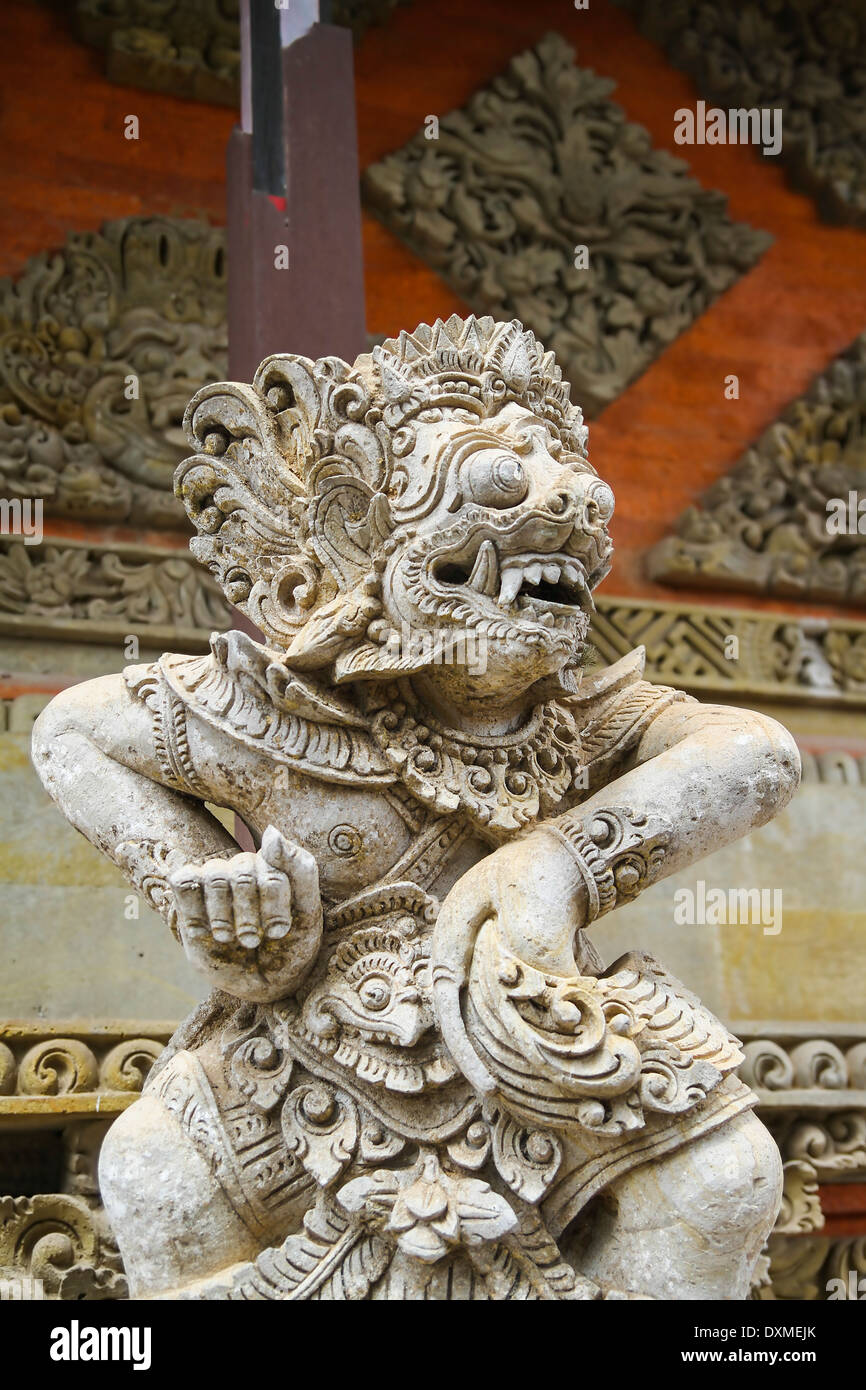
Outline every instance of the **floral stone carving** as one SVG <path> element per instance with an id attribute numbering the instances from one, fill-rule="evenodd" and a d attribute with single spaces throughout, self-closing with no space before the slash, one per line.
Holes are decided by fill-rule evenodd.
<path id="1" fill-rule="evenodd" d="M 172 474 L 184 454 L 183 413 L 192 391 L 224 375 L 227 357 L 224 230 L 191 220 L 156 217 L 123 219 L 105 224 L 100 232 L 71 234 L 62 250 L 32 257 L 19 279 L 0 281 L 0 489 L 7 498 L 42 498 L 46 512 L 172 528 L 184 525 L 183 512 L 171 495 Z"/>
<path id="2" fill-rule="evenodd" d="M 701 507 L 689 508 L 677 524 L 676 535 L 664 539 L 649 553 L 650 576 L 668 583 L 742 590 L 866 606 L 866 334 L 861 334 L 846 352 L 838 357 L 708 492 Z"/>
<path id="3" fill-rule="evenodd" d="M 729 220 L 724 195 L 704 189 L 688 175 L 686 163 L 652 147 L 647 130 L 626 120 L 622 108 L 608 98 L 615 83 L 573 63 L 574 51 L 559 35 L 549 33 L 537 46 L 516 56 L 504 73 L 472 97 L 466 106 L 441 118 L 436 140 L 419 133 L 402 149 L 367 169 L 363 181 L 367 204 L 478 312 L 519 317 L 554 350 L 585 409 L 596 414 L 617 396 L 727 288 L 752 266 L 772 241 L 768 234 Z"/>
<path id="4" fill-rule="evenodd" d="M 693 77 L 703 95 L 724 108 L 780 108 L 784 135 L 781 153 L 794 186 L 814 196 L 821 215 L 831 221 L 866 225 L 866 144 L 862 111 L 866 95 L 866 18 L 860 0 L 781 0 L 771 5 L 728 0 L 684 0 L 673 6 L 666 0 L 616 0 L 634 13 L 646 35 L 663 45 L 672 61 Z"/>
<path id="5" fill-rule="evenodd" d="M 132 626 L 155 642 L 176 632 L 184 632 L 189 639 L 200 643 L 207 630 L 228 625 L 232 613 L 215 583 L 181 550 L 118 544 L 109 547 L 74 541 L 30 547 L 18 537 L 0 540 L 0 631 L 18 632 L 31 638 L 41 630 L 51 635 L 71 628 L 80 640 L 102 640 L 127 633 Z"/>
<path id="6" fill-rule="evenodd" d="M 198 532 L 191 547 L 266 639 L 216 633 L 207 656 L 171 655 L 64 691 L 34 726 L 34 764 L 61 809 L 149 898 L 214 992 L 178 1031 L 103 1144 L 99 1182 L 135 1297 L 254 1299 L 452 1299 L 743 1298 L 783 1195 L 780 1153 L 751 1110 L 756 1097 L 734 1073 L 744 1054 L 722 1024 L 655 960 L 635 950 L 606 967 L 588 933 L 604 944 L 600 920 L 653 882 L 768 820 L 792 795 L 800 775 L 796 746 L 782 727 L 760 714 L 707 706 L 643 679 L 641 649 L 593 673 L 585 665 L 593 591 L 610 568 L 612 493 L 587 461 L 587 429 L 553 358 L 520 323 L 455 317 L 384 342 L 354 362 L 269 357 L 251 384 L 211 383 L 193 397 L 186 420 L 195 453 L 178 467 L 175 486 Z M 243 853 L 204 803 L 231 807 L 251 826 L 257 850 Z"/>
<path id="7" fill-rule="evenodd" d="M 238 0 L 76 0 L 76 26 L 83 41 L 107 49 L 107 72 L 110 80 L 195 99 L 235 106 L 239 102 L 240 42 Z M 329 22 L 351 28 L 357 42 L 369 26 L 385 22 L 401 0 L 335 0 L 329 8 Z"/>

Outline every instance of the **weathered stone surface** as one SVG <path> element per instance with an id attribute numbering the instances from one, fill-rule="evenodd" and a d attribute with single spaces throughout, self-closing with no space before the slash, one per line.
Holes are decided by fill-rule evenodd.
<path id="1" fill-rule="evenodd" d="M 860 709 L 866 701 L 866 622 L 762 612 L 725 606 L 600 596 L 590 632 L 592 645 L 602 661 L 613 662 L 640 643 L 646 649 L 646 674 L 655 681 L 672 682 L 691 692 L 761 702 L 796 699 L 799 704 L 813 703 L 824 711 L 837 705 Z"/>
<path id="2" fill-rule="evenodd" d="M 866 1282 L 866 1237 L 831 1238 L 827 1236 L 815 1235 L 805 1237 L 780 1235 L 772 1237 L 769 1243 L 769 1266 L 767 1283 L 754 1294 L 755 1298 L 786 1301 L 832 1301 L 861 1300 Z"/>
<path id="3" fill-rule="evenodd" d="M 194 648 L 206 641 L 206 634 L 229 625 L 233 613 L 215 584 L 183 551 L 151 546 L 62 541 L 31 546 L 23 538 L 0 538 L 0 634 L 70 638 L 104 643 L 114 638 L 120 646 L 128 634 L 141 634 L 152 646 L 166 640 L 183 640 Z"/>
<path id="4" fill-rule="evenodd" d="M 587 430 L 553 359 L 519 323 L 457 317 L 391 340 L 355 361 L 267 358 L 251 385 L 209 384 L 192 399 L 186 419 L 196 453 L 177 468 L 176 487 L 199 534 L 192 544 L 232 601 L 263 630 L 264 645 L 238 632 L 215 635 L 208 656 L 173 655 L 64 691 L 34 727 L 34 764 L 57 804 L 160 914 L 215 992 L 183 1025 L 105 1141 L 99 1177 L 134 1296 L 245 1299 L 744 1298 L 782 1193 L 779 1151 L 750 1110 L 755 1096 L 734 1075 L 744 1056 L 724 1025 L 653 958 L 630 949 L 606 970 L 586 930 L 653 884 L 771 820 L 796 790 L 800 758 L 788 732 L 766 715 L 698 703 L 643 679 L 640 649 L 602 670 L 585 670 L 593 590 L 610 569 L 612 493 L 587 462 Z M 243 853 L 207 805 L 235 809 L 251 827 L 256 850 Z"/>
<path id="5" fill-rule="evenodd" d="M 861 782 L 817 781 L 818 760 L 806 757 L 806 780 L 788 807 L 772 823 L 708 857 L 700 865 L 650 888 L 640 899 L 618 911 L 594 938 L 605 959 L 610 961 L 635 940 L 662 956 L 674 973 L 687 980 L 722 1018 L 736 1021 L 764 1019 L 802 1023 L 853 1022 L 863 1017 L 863 981 L 866 976 L 866 906 L 863 895 L 863 828 L 866 817 L 866 786 Z M 736 920 L 677 922 L 677 893 L 690 892 L 700 909 L 700 881 L 704 884 L 703 902 L 712 891 L 764 890 L 768 921 L 749 907 Z M 821 755 L 827 773 L 839 768 L 839 755 Z M 856 759 L 841 760 L 849 777 L 860 770 Z M 774 891 L 778 896 L 778 924 L 771 921 Z M 816 952 L 815 941 L 820 939 L 833 948 Z M 702 916 L 711 919 L 714 914 L 708 906 Z"/>
<path id="6" fill-rule="evenodd" d="M 124 1297 L 127 1289 L 116 1244 L 101 1208 L 93 1205 L 81 1197 L 68 1194 L 40 1194 L 33 1197 L 0 1196 L 0 1280 L 37 1281 L 38 1294 L 32 1287 L 22 1297 L 94 1301 Z"/>
<path id="7" fill-rule="evenodd" d="M 202 994 L 200 979 L 156 926 L 150 907 L 124 883 L 119 873 L 61 818 L 34 776 L 29 750 L 32 721 L 49 697 L 33 694 L 3 705 L 5 730 L 0 733 L 0 877 L 2 896 L 0 919 L 0 1019 L 53 1019 L 114 1018 L 121 1009 L 126 1019 L 179 1018 Z"/>

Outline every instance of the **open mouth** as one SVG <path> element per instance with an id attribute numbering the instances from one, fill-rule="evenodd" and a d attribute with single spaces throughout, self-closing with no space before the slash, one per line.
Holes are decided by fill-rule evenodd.
<path id="1" fill-rule="evenodd" d="M 573 614 L 580 609 L 591 614 L 594 604 L 585 569 L 575 557 L 559 553 L 528 552 L 500 557 L 493 542 L 488 539 L 481 544 L 473 560 L 443 555 L 433 566 L 433 578 L 446 591 L 460 587 L 469 589 L 480 597 L 489 599 L 499 610 L 516 611 L 532 616 L 532 609 L 555 616 Z"/>

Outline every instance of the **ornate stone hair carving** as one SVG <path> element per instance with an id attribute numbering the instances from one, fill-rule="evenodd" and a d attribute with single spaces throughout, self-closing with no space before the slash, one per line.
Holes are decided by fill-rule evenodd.
<path id="1" fill-rule="evenodd" d="M 470 422 L 484 420 L 510 402 L 519 403 L 541 419 L 578 465 L 591 471 L 586 455 L 587 429 L 553 358 L 519 322 L 455 316 L 385 342 L 350 365 L 335 356 L 314 361 L 292 354 L 264 360 L 251 385 L 216 382 L 195 394 L 184 417 L 188 436 L 198 452 L 179 465 L 174 486 L 198 532 L 190 549 L 215 575 L 229 599 L 281 646 L 291 641 L 314 611 L 357 586 L 378 567 L 396 525 L 404 532 L 435 503 L 439 471 L 435 451 L 419 451 L 417 422 L 433 424 L 452 411 Z"/>

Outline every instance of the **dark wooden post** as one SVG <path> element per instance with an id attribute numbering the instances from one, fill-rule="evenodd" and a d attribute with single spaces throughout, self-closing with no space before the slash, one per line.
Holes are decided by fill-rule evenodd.
<path id="1" fill-rule="evenodd" d="M 352 41 L 349 30 L 321 22 L 317 0 L 290 0 L 285 10 L 270 0 L 241 0 L 242 120 L 231 136 L 228 149 L 229 374 L 233 380 L 249 381 L 265 355 L 286 351 L 313 357 L 336 355 L 351 360 L 366 347 L 360 205 Z"/>
<path id="2" fill-rule="evenodd" d="M 313 358 L 334 354 L 350 361 L 367 346 L 364 292 L 352 39 L 350 31 L 322 22 L 323 0 L 290 0 L 284 9 L 271 0 L 241 0 L 241 125 L 233 131 L 227 151 L 227 194 L 229 373 L 231 380 L 250 382 L 263 357 L 289 351 Z M 234 624 L 261 642 L 264 637 L 252 622 L 236 610 Z M 235 835 L 243 849 L 255 848 L 249 829 L 236 817 Z"/>

